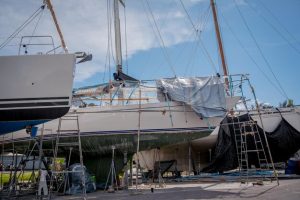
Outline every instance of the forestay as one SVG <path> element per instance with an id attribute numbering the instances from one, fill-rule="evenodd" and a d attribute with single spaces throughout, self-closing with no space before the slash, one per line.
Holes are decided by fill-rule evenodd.
<path id="1" fill-rule="evenodd" d="M 173 78 L 163 79 L 157 80 L 158 93 L 158 97 L 162 96 L 167 100 L 172 100 L 185 103 L 191 106 L 194 111 L 201 117 L 210 117 L 225 116 L 226 110 L 226 105 L 224 87 L 220 77 L 214 76 L 208 77 L 186 78 Z M 163 98 L 158 98 L 161 100 Z"/>

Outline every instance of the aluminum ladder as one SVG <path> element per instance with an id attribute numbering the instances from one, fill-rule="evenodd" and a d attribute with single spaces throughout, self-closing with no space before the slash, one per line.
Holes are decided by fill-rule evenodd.
<path id="1" fill-rule="evenodd" d="M 77 114 L 67 114 L 59 119 L 59 121 L 57 133 L 55 146 L 53 160 L 53 169 L 50 181 L 49 194 L 49 198 L 47 199 L 51 199 L 51 193 L 53 190 L 53 185 L 55 176 L 62 175 L 63 179 L 64 189 L 64 194 L 66 189 L 66 184 L 68 183 L 69 179 L 69 175 L 70 171 L 64 170 L 66 171 L 57 171 L 56 161 L 60 148 L 65 148 L 69 147 L 70 148 L 69 159 L 67 165 L 69 165 L 72 149 L 78 149 L 79 157 L 81 168 L 82 170 L 78 171 L 78 173 L 81 173 L 82 196 L 83 199 L 87 199 L 86 192 L 84 164 L 83 163 L 83 157 L 82 152 L 81 137 L 79 125 L 79 119 Z M 64 135 L 62 135 L 67 133 L 74 133 L 78 136 L 75 140 L 71 141 L 68 137 L 64 137 Z M 75 125 L 73 124 L 74 129 L 70 130 L 71 129 L 64 129 L 63 126 L 63 122 L 69 123 L 69 124 L 73 122 Z M 58 191 L 61 185 L 57 187 L 57 191 Z"/>
<path id="2" fill-rule="evenodd" d="M 272 160 L 273 159 L 268 159 L 267 155 L 271 156 L 269 147 L 266 143 L 266 141 L 263 141 L 259 132 L 258 126 L 256 121 L 251 120 L 242 122 L 241 123 L 237 117 L 233 121 L 233 128 L 235 136 L 235 139 L 237 154 L 239 165 L 240 179 L 242 183 L 248 183 L 250 180 L 254 182 L 252 183 L 262 185 L 264 180 L 267 180 L 265 172 L 269 171 L 271 170 L 269 160 L 274 167 Z M 251 169 L 249 158 L 249 154 L 252 153 L 252 158 L 256 157 L 258 164 L 255 169 Z M 273 177 L 278 183 L 278 178 L 275 169 L 273 169 Z M 249 146 L 250 142 L 254 144 L 251 150 Z M 252 174 L 259 172 L 261 175 Z M 268 154 L 265 152 L 268 151 Z M 272 181 L 272 177 L 270 180 Z M 256 156 L 253 155 L 254 153 Z M 262 133 L 265 134 L 265 132 Z"/>

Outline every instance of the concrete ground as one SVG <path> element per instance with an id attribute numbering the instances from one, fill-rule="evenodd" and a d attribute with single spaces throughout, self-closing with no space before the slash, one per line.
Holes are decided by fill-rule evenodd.
<path id="1" fill-rule="evenodd" d="M 152 193 L 150 188 L 155 186 L 153 185 L 140 185 L 137 191 L 134 187 L 127 190 L 116 191 L 115 193 L 111 193 L 100 191 L 93 193 L 87 194 L 87 199 L 121 200 L 131 199 L 132 200 L 167 200 L 165 199 L 178 200 L 185 199 L 185 200 L 208 199 L 253 199 L 258 200 L 277 199 L 300 200 L 300 179 L 291 179 L 287 180 L 280 180 L 280 184 L 278 187 L 276 182 L 264 182 L 264 186 L 249 184 L 242 184 L 238 182 L 201 182 L 200 180 L 192 182 L 171 183 L 167 183 L 164 188 L 155 188 Z M 79 199 L 82 197 L 80 196 L 63 196 L 55 198 L 56 199 L 66 200 Z"/>

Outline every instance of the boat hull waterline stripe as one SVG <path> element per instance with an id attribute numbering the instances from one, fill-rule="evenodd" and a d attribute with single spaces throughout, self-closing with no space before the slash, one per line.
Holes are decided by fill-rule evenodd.
<path id="1" fill-rule="evenodd" d="M 172 134 L 176 134 L 180 131 L 188 133 L 191 132 L 196 132 L 198 131 L 203 132 L 207 131 L 211 131 L 216 127 L 196 127 L 192 128 L 181 128 L 161 129 L 147 129 L 141 130 L 141 134 L 149 134 L 153 133 L 154 134 L 162 134 L 162 132 Z M 87 137 L 90 136 L 112 135 L 125 134 L 132 134 L 132 135 L 136 134 L 138 130 L 119 130 L 117 131 L 107 131 L 87 132 L 81 132 L 81 136 Z M 9 143 L 13 141 L 16 142 L 28 141 L 34 138 L 28 137 L 24 137 L 22 138 L 18 138 L 6 140 L 5 139 L 4 143 Z M 54 134 L 48 134 L 43 136 L 44 140 L 48 140 L 55 139 L 57 136 L 56 132 L 52 133 Z M 77 135 L 77 132 L 71 132 L 62 134 L 60 134 L 60 137 L 64 138 L 65 137 L 73 137 Z"/>
<path id="2" fill-rule="evenodd" d="M 25 101 L 40 100 L 67 100 L 70 98 L 68 97 L 41 97 L 39 98 L 21 98 L 5 99 L 0 99 L 0 103 L 2 101 Z"/>
<path id="3" fill-rule="evenodd" d="M 60 106 L 69 105 L 69 101 L 65 101 L 61 102 L 44 102 L 28 103 L 20 103 L 4 104 L 0 104 L 0 108 L 5 108 L 26 107 L 24 108 L 31 107 L 39 107 L 56 106 Z"/>
<path id="4" fill-rule="evenodd" d="M 3 110 L 0 109 L 0 122 L 10 122 L 15 121 L 13 122 L 22 121 L 26 121 L 44 119 L 55 119 L 65 115 L 69 110 L 70 106 L 68 104 L 67 106 L 63 106 L 40 108 L 36 107 L 32 108 L 20 108 L 15 109 Z M 3 127 L 0 127 L 0 131 L 1 129 Z"/>

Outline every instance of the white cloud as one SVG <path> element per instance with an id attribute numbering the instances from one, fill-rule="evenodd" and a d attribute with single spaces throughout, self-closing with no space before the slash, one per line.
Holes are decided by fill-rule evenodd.
<path id="1" fill-rule="evenodd" d="M 247 2 L 244 0 L 233 0 L 235 1 L 237 5 L 243 5 L 243 6 L 247 5 Z"/>
<path id="2" fill-rule="evenodd" d="M 82 64 L 78 65 L 77 64 L 76 71 L 75 81 L 80 82 L 84 81 L 92 75 L 97 73 L 100 72 L 104 71 L 104 67 L 100 66 L 96 64 L 92 64 L 88 63 L 86 64 Z"/>

